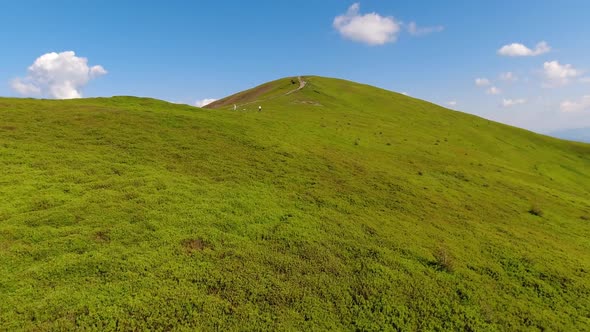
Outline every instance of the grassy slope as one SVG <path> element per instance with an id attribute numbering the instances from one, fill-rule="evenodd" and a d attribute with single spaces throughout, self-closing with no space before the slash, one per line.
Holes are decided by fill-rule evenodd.
<path id="1" fill-rule="evenodd" d="M 284 97 L 291 79 L 277 81 L 259 113 L 256 102 L 242 107 L 248 111 L 208 110 L 131 97 L 61 101 L 0 99 L 0 329 L 69 329 L 82 326 L 100 329 L 168 328 L 207 329 L 376 329 L 590 330 L 590 176 L 590 145 L 561 141 L 456 112 L 398 94 L 340 80 L 308 77 L 305 89 Z M 544 214 L 538 217 L 527 211 L 535 204 Z"/>
<path id="2" fill-rule="evenodd" d="M 241 109 L 246 106 L 258 100 L 269 100 L 277 98 L 284 95 L 293 90 L 300 84 L 297 78 L 284 78 L 274 81 L 265 83 L 261 85 L 235 94 L 221 99 L 205 106 L 204 108 L 209 109 L 227 108 L 229 110 L 233 110 L 233 105 L 240 105 Z"/>

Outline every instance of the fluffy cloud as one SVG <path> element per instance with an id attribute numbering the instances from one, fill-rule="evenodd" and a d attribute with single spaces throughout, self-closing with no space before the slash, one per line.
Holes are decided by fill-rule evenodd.
<path id="1" fill-rule="evenodd" d="M 560 110 L 563 112 L 571 112 L 590 111 L 590 95 L 587 95 L 582 97 L 579 101 L 573 101 L 567 100 L 563 101 L 560 105 Z"/>
<path id="2" fill-rule="evenodd" d="M 528 101 L 525 99 L 503 99 L 502 104 L 502 106 L 506 108 L 509 107 L 525 104 Z"/>
<path id="3" fill-rule="evenodd" d="M 482 87 L 490 85 L 492 83 L 486 78 L 476 78 L 475 81 L 475 85 L 479 87 Z"/>
<path id="4" fill-rule="evenodd" d="M 500 74 L 500 79 L 504 81 L 514 81 L 518 80 L 518 77 L 511 72 L 505 72 Z"/>
<path id="5" fill-rule="evenodd" d="M 17 78 L 11 81 L 11 88 L 15 91 L 21 95 L 26 96 L 39 96 L 41 93 L 41 89 L 37 86 L 31 83 L 27 82 L 23 82 L 23 80 L 19 78 Z"/>
<path id="6" fill-rule="evenodd" d="M 441 32 L 444 30 L 444 26 L 423 27 L 419 27 L 415 22 L 410 22 L 407 27 L 407 29 L 410 34 L 414 36 L 422 36 L 437 32 Z"/>
<path id="7" fill-rule="evenodd" d="M 208 98 L 204 98 L 206 99 L 199 100 L 195 102 L 195 106 L 199 107 L 203 107 L 216 101 L 218 100 L 216 99 Z"/>
<path id="8" fill-rule="evenodd" d="M 360 14 L 360 4 L 355 2 L 348 10 L 346 14 L 335 17 L 333 24 L 334 27 L 344 38 L 374 46 L 381 45 L 391 42 L 395 42 L 398 34 L 401 28 L 401 24 L 392 17 L 383 17 L 376 13 Z"/>
<path id="9" fill-rule="evenodd" d="M 448 103 L 447 101 L 447 105 L 450 107 L 454 107 L 457 106 L 458 102 L 457 104 L 457 101 L 449 101 Z"/>
<path id="10" fill-rule="evenodd" d="M 492 95 L 497 95 L 501 93 L 501 90 L 498 88 L 494 86 L 491 86 L 490 88 L 486 90 L 486 93 Z"/>
<path id="11" fill-rule="evenodd" d="M 22 95 L 27 96 L 47 96 L 52 98 L 63 99 L 79 98 L 82 97 L 81 89 L 91 80 L 100 76 L 107 74 L 107 71 L 100 65 L 89 67 L 87 63 L 89 61 L 83 57 L 77 57 L 73 51 L 67 51 L 59 53 L 54 52 L 45 54 L 36 59 L 34 63 L 28 68 L 28 73 L 26 77 L 14 79 L 11 83 L 13 90 Z"/>
<path id="12" fill-rule="evenodd" d="M 552 61 L 550 62 L 545 62 L 543 66 L 544 75 L 546 79 L 546 83 L 545 85 L 550 87 L 555 86 L 560 86 L 568 84 L 570 80 L 579 76 L 583 73 L 576 69 L 570 64 L 566 64 L 562 65 L 557 61 Z"/>
<path id="13" fill-rule="evenodd" d="M 514 43 L 507 45 L 505 45 L 498 50 L 498 54 L 504 56 L 518 57 L 519 56 L 537 56 L 551 51 L 551 47 L 544 41 L 538 43 L 535 47 L 535 49 L 531 49 L 524 45 L 519 43 Z"/>

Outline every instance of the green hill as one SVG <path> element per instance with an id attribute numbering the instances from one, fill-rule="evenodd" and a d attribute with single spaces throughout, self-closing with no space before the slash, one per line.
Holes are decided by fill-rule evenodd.
<path id="1" fill-rule="evenodd" d="M 396 93 L 346 81 L 305 76 L 306 87 L 288 95 L 299 86 L 296 78 L 282 79 L 210 105 L 213 109 L 200 109 L 146 98 L 124 97 L 71 100 L 0 99 L 0 330 L 231 330 L 447 330 L 482 331 L 507 330 L 590 330 L 590 145 L 559 140 L 454 111 Z M 240 111 L 231 110 L 236 102 Z"/>

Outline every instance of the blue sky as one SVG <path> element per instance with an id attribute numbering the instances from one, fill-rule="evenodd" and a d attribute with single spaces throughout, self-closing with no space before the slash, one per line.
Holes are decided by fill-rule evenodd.
<path id="1" fill-rule="evenodd" d="M 400 92 L 449 107 L 540 132 L 577 127 L 590 127 L 590 1 L 402 1 L 368 0 L 359 2 L 331 0 L 271 1 L 169 1 L 165 2 L 135 1 L 23 1 L 3 2 L 0 14 L 0 96 L 66 97 L 128 95 L 146 96 L 191 104 L 206 98 L 219 98 L 279 77 L 306 74 L 344 78 Z M 39 58 L 48 53 L 76 52 L 68 55 Z M 88 68 L 79 60 L 86 57 Z M 85 71 L 81 77 L 73 69 Z M 503 46 L 507 46 L 502 55 L 498 52 Z"/>

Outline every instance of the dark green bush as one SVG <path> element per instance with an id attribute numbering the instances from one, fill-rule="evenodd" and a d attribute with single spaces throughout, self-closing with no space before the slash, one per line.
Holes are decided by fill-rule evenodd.
<path id="1" fill-rule="evenodd" d="M 532 205 L 528 212 L 533 215 L 541 217 L 543 216 L 543 212 L 540 207 L 536 204 L 535 204 L 533 205 Z"/>

